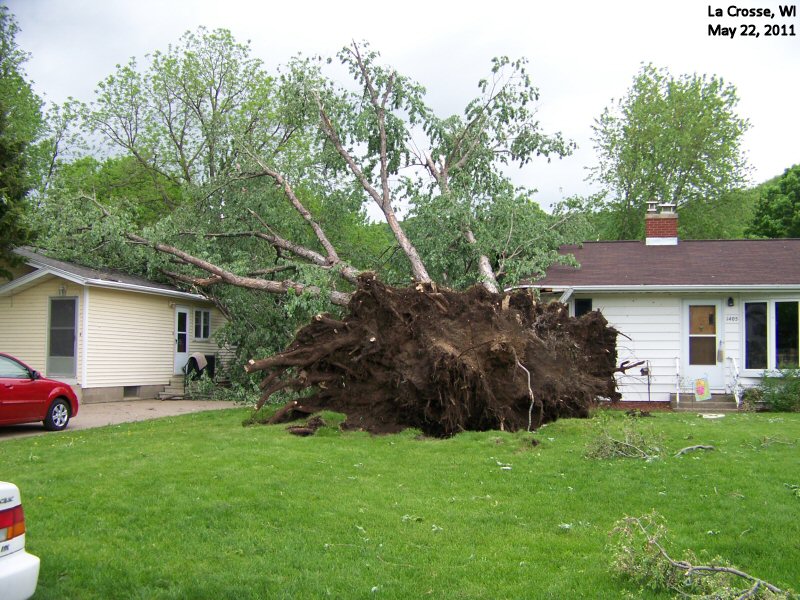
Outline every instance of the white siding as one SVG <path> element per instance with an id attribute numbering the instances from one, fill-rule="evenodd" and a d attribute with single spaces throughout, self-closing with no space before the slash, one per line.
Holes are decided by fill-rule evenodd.
<path id="1" fill-rule="evenodd" d="M 649 399 L 655 401 L 666 401 L 676 388 L 675 359 L 680 355 L 681 301 L 679 297 L 660 295 L 643 295 L 636 297 L 617 295 L 592 296 L 592 308 L 600 310 L 609 323 L 621 333 L 617 340 L 618 362 L 628 361 L 633 362 L 644 361 L 648 363 L 631 369 L 626 373 L 617 375 L 618 387 L 625 401 L 637 401 L 648 400 L 648 377 L 640 372 L 649 363 L 650 374 L 650 388 Z"/>
<path id="2" fill-rule="evenodd" d="M 695 294 L 688 296 L 665 294 L 639 294 L 635 295 L 613 294 L 592 295 L 592 307 L 601 311 L 609 322 L 623 334 L 618 337 L 618 362 L 649 360 L 650 372 L 648 397 L 648 378 L 640 373 L 641 366 L 617 376 L 619 388 L 624 400 L 644 400 L 667 401 L 677 388 L 676 360 L 681 357 L 684 345 L 684 304 L 686 300 L 699 301 L 706 297 L 710 302 L 720 302 L 722 325 L 719 329 L 725 374 L 724 389 L 712 389 L 716 392 L 732 392 L 736 367 L 739 371 L 741 384 L 745 387 L 759 385 L 761 371 L 744 369 L 745 333 L 744 302 L 768 302 L 777 300 L 800 301 L 800 295 L 788 292 L 763 294 L 725 293 L 711 295 Z M 692 393 L 691 381 L 683 376 L 681 384 L 681 393 Z"/>
<path id="3" fill-rule="evenodd" d="M 726 380 L 729 386 L 729 391 L 733 391 L 733 384 L 736 368 L 742 370 L 744 357 L 744 318 L 742 304 L 739 295 L 731 294 L 723 299 L 723 325 L 724 347 L 724 357 L 726 373 Z M 749 383 L 743 381 L 743 384 L 748 386 L 757 384 L 759 379 Z M 734 306 L 728 306 L 728 298 L 732 299 Z"/>

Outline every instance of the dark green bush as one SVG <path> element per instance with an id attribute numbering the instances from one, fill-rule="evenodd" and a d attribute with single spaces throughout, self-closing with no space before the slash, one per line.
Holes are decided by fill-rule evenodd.
<path id="1" fill-rule="evenodd" d="M 800 412 L 800 369 L 780 369 L 769 374 L 765 375 L 759 388 L 763 400 L 769 410 L 780 412 Z"/>

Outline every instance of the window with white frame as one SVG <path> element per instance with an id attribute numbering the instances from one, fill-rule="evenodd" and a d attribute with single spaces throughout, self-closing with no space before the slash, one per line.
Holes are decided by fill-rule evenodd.
<path id="1" fill-rule="evenodd" d="M 745 369 L 755 369 L 798 368 L 800 358 L 800 302 L 793 300 L 750 301 L 744 303 L 745 321 Z"/>
<path id="2" fill-rule="evenodd" d="M 194 310 L 194 339 L 207 339 L 210 337 L 211 321 L 211 314 L 209 310 Z"/>

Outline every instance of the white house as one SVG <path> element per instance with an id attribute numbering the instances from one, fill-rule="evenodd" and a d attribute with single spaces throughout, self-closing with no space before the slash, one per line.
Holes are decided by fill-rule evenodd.
<path id="1" fill-rule="evenodd" d="M 185 292 L 174 287 L 117 272 L 98 270 L 50 258 L 29 249 L 21 248 L 14 251 L 24 259 L 24 264 L 10 269 L 15 277 L 10 280 L 0 279 L 0 349 L 19 358 L 42 373 L 69 383 L 84 402 L 156 397 L 183 369 L 192 353 L 199 352 L 213 358 L 215 364 L 231 355 L 215 343 L 213 334 L 225 321 L 222 313 L 202 296 Z"/>
<path id="2" fill-rule="evenodd" d="M 800 239 L 679 241 L 676 216 L 670 205 L 651 206 L 646 216 L 646 241 L 594 242 L 562 248 L 562 253 L 573 253 L 580 267 L 554 265 L 542 279 L 524 285 L 568 304 L 572 314 L 579 315 L 590 310 L 599 310 L 621 334 L 618 339 L 618 361 L 645 361 L 641 366 L 618 375 L 619 389 L 626 401 L 668 401 L 678 393 L 693 398 L 697 384 L 706 380 L 713 394 L 740 394 L 743 388 L 758 384 L 765 371 L 786 367 L 797 367 L 800 354 Z"/>

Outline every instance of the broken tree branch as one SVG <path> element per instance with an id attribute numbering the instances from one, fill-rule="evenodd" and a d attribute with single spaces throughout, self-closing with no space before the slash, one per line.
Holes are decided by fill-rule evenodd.
<path id="1" fill-rule="evenodd" d="M 244 151 L 257 163 L 262 170 L 264 174 L 273 179 L 277 187 L 281 188 L 292 205 L 313 230 L 317 238 L 327 254 L 328 262 L 332 265 L 339 263 L 340 259 L 333 245 L 330 241 L 322 228 L 303 204 L 295 193 L 293 188 L 285 177 L 280 173 L 273 169 L 257 155 L 248 148 L 243 146 Z"/>
<path id="2" fill-rule="evenodd" d="M 332 266 L 325 256 L 315 251 L 285 239 L 273 233 L 267 233 L 256 231 L 244 231 L 242 232 L 212 233 L 200 234 L 209 239 L 231 237 L 253 237 L 261 239 L 267 242 L 277 250 L 284 250 L 324 269 L 329 269 L 338 273 L 342 278 L 354 285 L 360 272 L 350 265 L 341 260 Z M 180 235 L 198 235 L 193 231 L 183 231 Z"/>
<path id="3" fill-rule="evenodd" d="M 416 248 L 412 243 L 400 225 L 395 212 L 391 204 L 391 195 L 388 185 L 388 160 L 386 134 L 385 127 L 380 127 L 380 175 L 383 194 L 374 187 L 348 150 L 344 146 L 318 95 L 316 96 L 322 131 L 332 144 L 362 187 L 381 209 L 392 232 L 409 261 L 415 281 L 425 283 L 431 282 L 432 280 Z M 378 112 L 379 128 L 382 117 L 383 112 Z M 379 101 L 374 99 L 374 104 Z"/>
<path id="4" fill-rule="evenodd" d="M 289 280 L 278 281 L 239 276 L 218 266 L 169 245 L 152 241 L 134 234 L 126 233 L 125 237 L 134 243 L 146 245 L 161 253 L 169 254 L 177 258 L 181 262 L 194 266 L 209 273 L 213 276 L 210 280 L 212 285 L 221 281 L 239 287 L 264 291 L 275 294 L 285 294 L 291 290 L 298 294 L 307 293 L 314 295 L 327 295 L 332 303 L 341 306 L 347 306 L 352 294 L 336 291 L 325 292 L 316 286 L 310 286 Z M 197 285 L 201 278 L 194 278 L 193 284 Z"/>
<path id="5" fill-rule="evenodd" d="M 710 565 L 694 565 L 684 560 L 675 560 L 669 555 L 656 536 L 650 534 L 640 518 L 628 517 L 623 521 L 629 525 L 634 525 L 644 535 L 648 542 L 673 568 L 681 570 L 688 577 L 696 573 L 702 574 L 709 573 L 723 573 L 739 577 L 751 582 L 752 586 L 737 598 L 741 599 L 751 598 L 762 586 L 773 593 L 782 595 L 784 592 L 779 588 L 761 579 L 733 567 Z"/>
<path id="6" fill-rule="evenodd" d="M 673 457 L 677 457 L 692 451 L 701 450 L 715 450 L 715 447 L 710 445 L 695 445 L 686 447 L 677 452 Z"/>

